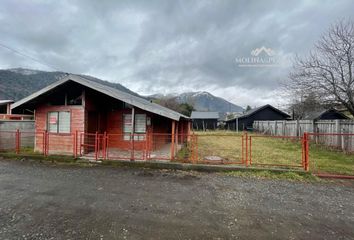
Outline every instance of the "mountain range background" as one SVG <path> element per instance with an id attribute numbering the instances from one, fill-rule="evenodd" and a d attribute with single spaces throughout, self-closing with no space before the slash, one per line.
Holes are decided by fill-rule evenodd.
<path id="1" fill-rule="evenodd" d="M 9 99 L 17 101 L 62 78 L 67 73 L 61 72 L 49 72 L 29 69 L 17 68 L 9 69 L 0 70 L 0 99 Z M 193 106 L 196 111 L 214 111 L 223 114 L 230 112 L 244 112 L 243 108 L 224 99 L 213 95 L 208 92 L 189 92 L 173 95 L 167 95 L 155 94 L 147 96 L 141 96 L 137 93 L 132 91 L 119 83 L 114 83 L 106 81 L 87 75 L 82 75 L 86 78 L 131 94 L 153 100 L 165 98 L 174 98 L 179 103 L 187 103 Z"/>

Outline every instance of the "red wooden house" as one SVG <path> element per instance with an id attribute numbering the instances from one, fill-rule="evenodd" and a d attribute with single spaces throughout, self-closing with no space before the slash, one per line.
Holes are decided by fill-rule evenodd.
<path id="1" fill-rule="evenodd" d="M 162 156 L 157 156 L 161 149 L 168 150 L 168 159 L 176 154 L 178 145 L 181 141 L 181 136 L 190 133 L 190 122 L 188 117 L 142 98 L 76 75 L 68 75 L 62 79 L 17 102 L 12 105 L 12 112 L 22 112 L 24 109 L 34 111 L 36 136 L 35 143 L 35 151 L 46 151 L 50 154 L 87 154 L 93 152 L 100 157 L 110 157 L 135 159 L 157 158 Z M 48 136 L 43 135 L 44 131 Z"/>

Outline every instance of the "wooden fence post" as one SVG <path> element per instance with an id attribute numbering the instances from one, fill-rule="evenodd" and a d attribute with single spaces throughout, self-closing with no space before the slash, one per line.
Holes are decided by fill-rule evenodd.
<path id="1" fill-rule="evenodd" d="M 341 132 L 341 127 L 340 120 L 335 120 L 335 132 L 336 134 L 340 134 Z M 340 135 L 336 135 L 336 144 L 340 150 L 341 149 L 342 149 L 343 146 L 342 145 L 341 136 Z"/>

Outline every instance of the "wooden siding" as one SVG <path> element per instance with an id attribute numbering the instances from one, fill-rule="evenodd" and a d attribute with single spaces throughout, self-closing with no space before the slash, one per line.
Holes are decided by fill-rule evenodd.
<path id="1" fill-rule="evenodd" d="M 48 112 L 57 111 L 70 111 L 71 115 L 71 119 L 70 134 L 52 133 L 49 134 L 49 146 L 50 144 L 49 153 L 53 154 L 58 153 L 68 153 L 68 154 L 73 152 L 73 135 L 75 131 L 82 132 L 84 131 L 84 108 L 81 106 L 48 106 L 42 105 L 36 108 L 35 117 L 35 126 L 36 132 L 35 151 L 43 151 L 43 132 L 47 130 L 47 116 Z"/>
<path id="2" fill-rule="evenodd" d="M 38 104 L 35 108 L 35 126 L 36 132 L 35 151 L 43 151 L 43 132 L 47 130 L 47 113 L 53 111 L 70 111 L 71 115 L 70 134 L 49 133 L 49 154 L 73 154 L 74 136 L 75 132 L 82 133 L 97 133 L 102 134 L 106 133 L 109 137 L 108 148 L 131 149 L 131 140 L 124 140 L 123 123 L 123 114 L 131 114 L 131 106 L 107 96 L 88 89 L 81 89 L 83 94 L 83 106 L 48 106 L 45 99 L 42 104 Z M 171 132 L 172 120 L 146 111 L 135 107 L 135 114 L 146 114 L 151 120 L 151 125 L 147 127 L 146 133 L 149 137 L 150 141 L 150 149 L 154 150 L 166 144 L 171 142 Z M 134 150 L 142 150 L 147 148 L 146 136 L 141 140 L 134 140 Z M 188 123 L 186 120 L 185 124 L 181 124 L 177 129 L 179 134 L 188 132 Z M 82 138 L 82 143 L 94 145 L 94 136 Z M 61 93 L 52 93 L 54 95 L 66 93 L 64 88 Z M 80 139 L 78 136 L 78 146 L 80 143 Z"/>

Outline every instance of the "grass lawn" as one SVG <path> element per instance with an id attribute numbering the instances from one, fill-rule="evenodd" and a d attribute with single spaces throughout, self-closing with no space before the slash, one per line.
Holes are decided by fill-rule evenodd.
<path id="1" fill-rule="evenodd" d="M 221 159 L 225 162 L 230 163 L 237 163 L 242 161 L 242 134 L 238 134 L 230 132 L 224 132 L 219 131 L 215 132 L 197 132 L 198 138 L 197 137 L 198 145 L 198 161 L 206 161 L 214 159 L 216 160 Z"/>
<path id="2" fill-rule="evenodd" d="M 321 146 L 315 145 L 310 144 L 309 158 L 310 166 L 311 171 L 316 172 L 328 173 L 335 174 L 341 174 L 354 175 L 354 153 L 348 154 L 343 152 L 332 150 Z"/>
<path id="3" fill-rule="evenodd" d="M 297 169 L 301 169 L 302 162 L 302 149 L 300 139 L 288 139 L 270 138 L 266 136 L 261 136 L 253 134 L 247 134 L 252 137 L 251 158 L 252 165 L 257 166 L 267 165 L 278 166 L 283 165 L 292 166 Z M 242 133 L 226 131 L 216 131 L 212 132 L 195 132 L 198 137 L 198 160 L 202 162 L 211 158 L 218 159 L 223 159 L 224 163 L 232 163 L 241 162 L 242 158 Z M 310 144 L 310 169 L 314 172 L 322 172 L 338 174 L 345 174 L 354 175 L 354 154 L 348 154 Z"/>
<path id="4" fill-rule="evenodd" d="M 256 135 L 251 133 L 247 135 L 252 138 L 251 156 L 248 148 L 248 159 L 251 159 L 252 166 L 257 166 L 270 165 L 270 167 L 288 167 L 294 169 L 302 169 L 302 152 L 301 141 L 298 139 L 290 139 L 272 138 L 265 136 Z M 230 131 L 211 131 L 209 132 L 194 132 L 197 136 L 198 156 L 198 161 L 201 162 L 233 164 L 244 164 L 246 153 L 242 151 L 242 145 L 245 145 L 245 141 L 242 141 L 242 132 L 238 133 Z M 309 160 L 311 172 L 338 174 L 354 175 L 354 154 L 347 154 L 343 152 L 330 149 L 320 145 L 310 144 Z M 6 152 L 17 156 L 36 156 L 43 154 L 34 153 L 32 148 L 21 148 L 20 155 L 16 155 L 15 152 Z M 189 163 L 189 149 L 185 148 L 178 152 L 177 158 Z"/>
<path id="5" fill-rule="evenodd" d="M 262 171 L 234 171 L 228 172 L 223 174 L 230 176 L 242 177 L 247 178 L 268 179 L 272 179 L 287 180 L 292 181 L 311 182 L 317 182 L 321 180 L 317 177 L 311 174 L 302 174 L 299 172 L 287 171 L 289 172 L 277 172 L 264 170 Z"/>

